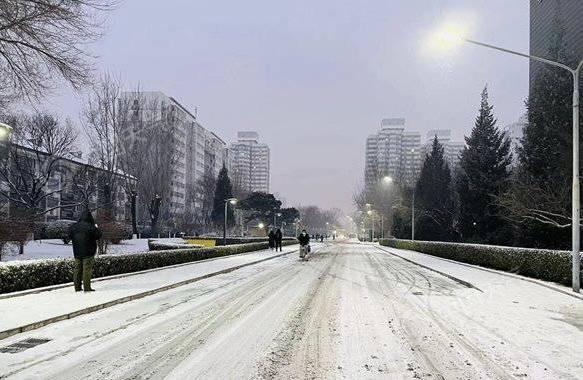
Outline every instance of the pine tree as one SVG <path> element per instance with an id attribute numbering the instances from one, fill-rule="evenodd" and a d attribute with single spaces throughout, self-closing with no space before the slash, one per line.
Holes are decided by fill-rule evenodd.
<path id="1" fill-rule="evenodd" d="M 216 183 L 215 192 L 213 203 L 213 209 L 211 214 L 211 218 L 215 225 L 220 226 L 224 225 L 224 215 L 225 201 L 233 196 L 232 193 L 232 187 L 230 179 L 228 175 L 228 171 L 224 165 L 218 175 Z M 227 217 L 227 222 L 230 227 L 235 223 L 232 207 L 228 206 Z"/>
<path id="2" fill-rule="evenodd" d="M 518 152 L 519 162 L 516 179 L 507 197 L 506 206 L 508 213 L 517 223 L 517 245 L 551 248 L 565 248 L 569 247 L 571 205 L 570 192 L 572 173 L 572 76 L 565 70 L 547 65 L 538 66 L 527 103 L 528 115 L 528 122 L 524 129 L 524 135 Z M 547 58 L 573 66 L 576 62 L 564 51 L 564 30 L 557 23 Z"/>
<path id="3" fill-rule="evenodd" d="M 487 86 L 482 92 L 479 112 L 470 136 L 465 138 L 467 147 L 461 152 L 460 169 L 456 179 L 456 186 L 459 202 L 459 216 L 458 227 L 464 241 L 505 244 L 511 242 L 511 232 L 507 223 L 500 215 L 500 210 L 496 200 L 508 187 L 510 176 L 509 168 L 512 161 L 512 156 L 510 152 L 510 139 L 496 125 L 496 120 L 493 114 L 493 106 L 489 105 Z"/>
<path id="4" fill-rule="evenodd" d="M 435 136 L 432 146 L 432 151 L 426 155 L 415 192 L 416 208 L 420 211 L 417 215 L 416 222 L 416 238 L 423 240 L 449 241 L 454 239 L 453 224 L 453 197 L 451 185 L 451 175 L 449 167 L 444 158 L 444 149 Z"/>

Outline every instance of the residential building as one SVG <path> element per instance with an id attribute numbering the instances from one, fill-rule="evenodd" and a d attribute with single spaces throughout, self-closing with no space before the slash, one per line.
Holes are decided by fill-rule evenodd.
<path id="1" fill-rule="evenodd" d="M 452 172 L 456 170 L 460 160 L 460 155 L 465 146 L 465 142 L 452 140 L 451 135 L 451 130 L 447 129 L 436 129 L 427 131 L 425 143 L 422 148 L 422 158 L 423 157 L 430 152 L 433 141 L 437 136 L 438 142 L 444 147 L 444 156 Z"/>
<path id="2" fill-rule="evenodd" d="M 549 53 L 553 41 L 558 30 L 562 29 L 564 33 L 562 42 L 566 53 L 574 58 L 577 62 L 583 59 L 583 1 L 579 0 L 530 0 L 530 54 L 544 58 L 550 58 Z M 530 80 L 531 88 L 536 73 L 543 64 L 531 60 L 530 65 Z"/>
<path id="3" fill-rule="evenodd" d="M 231 164 L 234 180 L 239 187 L 244 191 L 249 192 L 263 192 L 268 193 L 270 186 L 270 150 L 267 144 L 259 142 L 259 133 L 252 131 L 242 131 L 237 134 L 238 141 L 230 145 L 228 154 L 232 160 Z"/>
<path id="4" fill-rule="evenodd" d="M 226 143 L 214 133 L 204 128 L 198 121 L 196 116 L 174 98 L 159 91 L 154 92 L 126 92 L 122 94 L 122 100 L 132 105 L 132 117 L 150 118 L 149 123 L 128 123 L 127 127 L 122 134 L 126 144 L 130 144 L 133 140 L 147 135 L 147 128 L 171 128 L 174 138 L 170 142 L 174 162 L 170 193 L 167 199 L 170 205 L 170 212 L 173 217 L 184 213 L 188 199 L 192 199 L 195 210 L 202 208 L 202 194 L 196 185 L 201 182 L 206 174 L 216 177 L 221 167 L 227 164 Z M 189 192 L 197 192 L 190 195 Z"/>
<path id="5" fill-rule="evenodd" d="M 405 131 L 405 119 L 401 118 L 391 118 L 381 120 L 381 127 L 378 133 L 368 136 L 366 143 L 365 164 L 365 187 L 369 188 L 376 185 L 381 178 L 385 176 L 389 176 L 409 186 L 413 186 L 418 176 L 420 168 L 420 153 L 421 135 L 416 132 Z"/>
<path id="6" fill-rule="evenodd" d="M 135 178 L 121 172 L 113 173 L 92 165 L 76 152 L 67 158 L 51 156 L 43 152 L 11 143 L 10 148 L 21 163 L 19 167 L 9 166 L 2 170 L 0 177 L 0 189 L 8 194 L 12 192 L 12 198 L 18 198 L 18 192 L 9 186 L 5 179 L 12 177 L 10 181 L 17 184 L 22 177 L 25 181 L 30 174 L 28 167 L 51 163 L 52 171 L 45 173 L 50 176 L 44 185 L 43 192 L 49 196 L 42 198 L 40 209 L 47 211 L 42 215 L 45 222 L 63 219 L 76 220 L 83 209 L 87 207 L 93 209 L 104 206 L 106 184 L 113 179 L 118 185 L 112 197 L 114 203 L 112 208 L 114 220 L 130 222 L 131 218 L 130 202 L 125 190 L 125 184 L 135 183 Z M 0 197 L 0 215 L 9 216 L 23 206 L 16 202 L 8 200 L 4 197 Z M 39 184 L 45 182 L 40 180 Z"/>

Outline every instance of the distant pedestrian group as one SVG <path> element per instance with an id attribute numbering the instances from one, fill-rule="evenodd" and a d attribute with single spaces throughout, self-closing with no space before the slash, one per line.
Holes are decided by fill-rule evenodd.
<path id="1" fill-rule="evenodd" d="M 283 236 L 282 231 L 278 228 L 276 231 L 272 230 L 269 232 L 268 237 L 268 241 L 269 247 L 271 250 L 275 249 L 275 251 L 282 251 L 282 244 Z"/>

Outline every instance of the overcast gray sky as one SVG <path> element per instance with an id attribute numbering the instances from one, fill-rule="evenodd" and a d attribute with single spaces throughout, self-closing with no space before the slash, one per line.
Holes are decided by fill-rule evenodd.
<path id="1" fill-rule="evenodd" d="M 229 142 L 235 139 L 237 130 L 256 130 L 271 147 L 271 189 L 292 205 L 316 204 L 325 207 L 339 207 L 348 211 L 352 208 L 352 193 L 363 177 L 365 137 L 376 132 L 383 117 L 406 117 L 408 129 L 423 132 L 437 128 L 450 128 L 459 140 L 472 128 L 482 88 L 487 83 L 499 122 L 503 125 L 516 121 L 524 111 L 524 102 L 528 88 L 528 61 L 471 46 L 464 46 L 454 55 L 432 57 L 422 51 L 422 39 L 445 18 L 457 18 L 470 23 L 472 38 L 528 52 L 529 1 L 525 0 L 303 0 L 284 1 L 264 0 L 169 0 L 161 1 L 125 0 L 111 16 L 105 37 L 92 47 L 98 57 L 98 69 L 119 75 L 131 86 L 139 82 L 144 90 L 159 90 L 176 99 L 191 110 L 198 106 L 200 123 Z M 64 88 L 47 106 L 77 121 L 79 112 L 79 96 Z"/>

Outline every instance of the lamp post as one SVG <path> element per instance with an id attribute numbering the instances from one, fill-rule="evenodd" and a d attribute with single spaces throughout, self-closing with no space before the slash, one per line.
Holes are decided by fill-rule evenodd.
<path id="1" fill-rule="evenodd" d="M 367 213 L 370 216 L 371 220 L 371 242 L 374 242 L 374 214 L 373 210 L 368 210 Z"/>
<path id="2" fill-rule="evenodd" d="M 412 213 L 411 218 L 412 216 L 411 231 L 411 240 L 414 241 L 415 239 L 415 187 L 413 187 L 412 190 Z"/>
<path id="3" fill-rule="evenodd" d="M 228 208 L 228 204 L 234 205 L 238 202 L 236 198 L 227 198 L 229 199 L 225 199 L 224 206 L 224 216 L 223 237 L 223 245 L 227 246 L 227 239 L 226 234 L 227 228 Z"/>
<path id="4" fill-rule="evenodd" d="M 393 182 L 393 178 L 390 176 L 386 176 L 384 177 L 383 178 L 383 182 L 389 189 L 389 196 L 390 194 L 389 202 L 387 210 L 388 212 L 387 216 L 388 218 L 387 223 L 389 226 L 390 231 L 392 228 L 392 195 L 390 186 L 391 186 Z M 385 229 L 384 224 L 384 213 L 381 213 L 381 238 L 384 238 L 384 233 Z"/>
<path id="5" fill-rule="evenodd" d="M 281 217 L 282 214 L 280 213 L 274 213 L 274 229 L 277 229 L 277 217 Z"/>
<path id="6" fill-rule="evenodd" d="M 441 32 L 438 37 L 443 41 L 451 43 L 454 42 L 466 42 L 475 45 L 522 57 L 534 61 L 561 68 L 571 73 L 573 77 L 573 98 L 572 102 L 573 108 L 572 130 L 573 134 L 572 149 L 572 233 L 572 288 L 574 292 L 580 293 L 580 189 L 579 148 L 579 117 L 580 97 L 579 93 L 581 68 L 583 67 L 583 59 L 579 62 L 578 67 L 574 69 L 564 64 L 536 56 L 518 52 L 466 38 L 458 32 L 450 29 Z"/>

